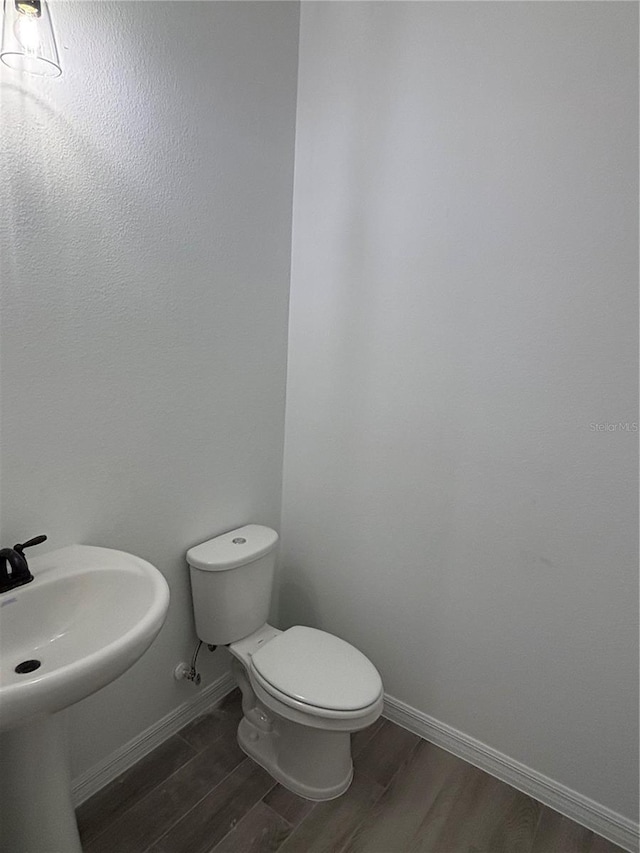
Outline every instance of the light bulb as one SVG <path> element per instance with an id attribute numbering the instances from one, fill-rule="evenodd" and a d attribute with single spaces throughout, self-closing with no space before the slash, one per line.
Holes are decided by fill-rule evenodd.
<path id="1" fill-rule="evenodd" d="M 28 53 L 33 54 L 37 54 L 40 43 L 38 22 L 38 18 L 30 14 L 19 13 L 17 16 L 14 28 L 15 34 L 19 42 Z"/>
<path id="2" fill-rule="evenodd" d="M 2 46 L 0 50 L 0 58 L 4 64 L 18 71 L 47 76 L 58 76 L 61 72 L 57 48 L 49 11 L 45 0 L 4 0 L 4 15 L 2 33 Z"/>

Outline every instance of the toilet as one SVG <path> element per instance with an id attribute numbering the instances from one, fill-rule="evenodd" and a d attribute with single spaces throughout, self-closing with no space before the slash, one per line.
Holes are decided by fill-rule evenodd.
<path id="1" fill-rule="evenodd" d="M 238 729 L 239 747 L 286 788 L 305 798 L 318 801 L 336 798 L 346 791 L 353 777 L 350 734 L 372 724 L 381 714 L 383 703 L 383 683 L 375 666 L 357 649 L 337 636 L 309 627 L 297 626 L 281 631 L 267 623 L 273 580 L 278 533 L 267 527 L 252 523 L 195 546 L 187 552 L 197 636 L 208 645 L 227 645 L 232 657 L 232 672 L 241 690 L 243 716 Z"/>

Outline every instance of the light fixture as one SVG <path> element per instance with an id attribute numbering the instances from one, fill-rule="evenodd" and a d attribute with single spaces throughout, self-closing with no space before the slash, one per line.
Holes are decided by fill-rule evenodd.
<path id="1" fill-rule="evenodd" d="M 42 76 L 58 77 L 62 72 L 49 11 L 45 0 L 4 0 L 4 14 L 0 58 L 4 64 L 16 70 Z"/>

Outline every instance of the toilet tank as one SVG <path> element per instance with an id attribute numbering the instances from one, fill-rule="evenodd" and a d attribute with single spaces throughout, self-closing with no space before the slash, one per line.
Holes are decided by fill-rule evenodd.
<path id="1" fill-rule="evenodd" d="M 191 548 L 187 553 L 187 561 L 190 567 L 191 588 L 197 636 L 204 642 L 214 645 L 226 645 L 249 635 L 267 622 L 271 596 L 278 534 L 268 527 L 250 524 L 221 535 Z"/>

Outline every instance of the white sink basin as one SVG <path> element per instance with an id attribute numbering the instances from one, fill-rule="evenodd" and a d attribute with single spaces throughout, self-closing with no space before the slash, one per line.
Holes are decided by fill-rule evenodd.
<path id="1" fill-rule="evenodd" d="M 34 579 L 29 583 L 0 595 L 0 753 L 3 762 L 0 777 L 0 801 L 3 810 L 0 825 L 0 851 L 39 853 L 82 853 L 73 806 L 62 715 L 55 713 L 105 686 L 127 670 L 149 647 L 163 624 L 169 604 L 169 589 L 161 573 L 146 561 L 121 551 L 87 546 L 71 546 L 28 560 Z"/>
<path id="2" fill-rule="evenodd" d="M 169 590 L 164 577 L 149 563 L 132 555 L 112 549 L 74 545 L 28 560 L 34 581 L 0 595 L 0 730 L 24 724 L 31 716 L 58 711 L 100 689 L 126 671 L 149 647 L 163 625 L 169 602 Z M 38 669 L 21 674 L 15 668 L 26 661 L 39 661 Z"/>

